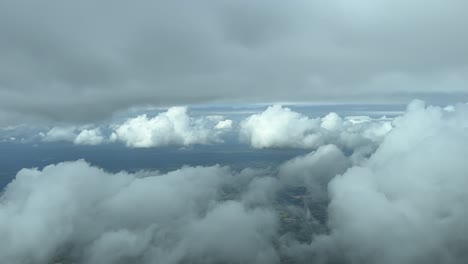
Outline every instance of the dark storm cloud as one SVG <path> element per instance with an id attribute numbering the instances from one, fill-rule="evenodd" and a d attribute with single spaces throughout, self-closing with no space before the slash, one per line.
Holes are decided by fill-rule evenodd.
<path id="1" fill-rule="evenodd" d="M 75 2 L 51 0 L 37 1 L 1 1 L 0 6 L 0 111 L 14 113 L 19 116 L 30 116 L 59 120 L 86 121 L 103 118 L 120 109 L 142 104 L 169 105 L 220 101 L 239 102 L 310 101 L 314 102 L 405 101 L 417 94 L 431 101 L 442 95 L 448 100 L 467 98 L 468 36 L 464 33 L 468 22 L 464 12 L 468 7 L 468 2 L 459 0 L 401 1 L 243 1 L 132 1 L 83 1 Z"/>

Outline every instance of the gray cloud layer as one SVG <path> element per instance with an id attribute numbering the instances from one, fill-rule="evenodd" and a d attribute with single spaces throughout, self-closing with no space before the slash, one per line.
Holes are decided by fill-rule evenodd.
<path id="1" fill-rule="evenodd" d="M 219 101 L 249 101 L 253 102 L 284 101 L 387 101 L 404 100 L 418 96 L 435 101 L 466 97 L 467 91 L 468 38 L 465 33 L 468 21 L 464 11 L 468 8 L 467 2 L 458 0 L 372 1 L 243 1 L 133 1 L 70 1 L 46 0 L 42 1 L 1 1 L 0 7 L 0 118 L 6 123 L 13 115 L 18 118 L 37 117 L 59 120 L 91 121 L 108 116 L 115 111 L 136 105 L 149 104 L 169 105 Z"/>

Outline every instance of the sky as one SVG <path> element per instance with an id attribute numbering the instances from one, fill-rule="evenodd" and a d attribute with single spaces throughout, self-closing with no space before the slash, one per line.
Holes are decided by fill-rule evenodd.
<path id="1" fill-rule="evenodd" d="M 395 264 L 468 264 L 468 206 L 468 67 L 467 2 L 462 0 L 288 0 L 199 0 L 114 1 L 0 0 L 0 263 L 35 264 L 185 264 L 308 264 Z"/>
<path id="2" fill-rule="evenodd" d="M 3 123 L 39 120 L 75 122 L 86 122 L 98 120 L 111 116 L 114 112 L 135 106 L 150 105 L 167 106 L 206 103 L 265 103 L 288 102 L 335 103 L 409 103 L 414 97 L 434 103 L 447 103 L 467 98 L 466 75 L 468 37 L 464 34 L 468 21 L 465 15 L 467 3 L 461 0 L 397 1 L 378 0 L 322 1 L 246 1 L 242 0 L 164 1 L 86 1 L 67 2 L 55 0 L 23 1 L 1 1 L 0 6 L 0 52 L 2 59 L 0 63 L 0 117 Z"/>

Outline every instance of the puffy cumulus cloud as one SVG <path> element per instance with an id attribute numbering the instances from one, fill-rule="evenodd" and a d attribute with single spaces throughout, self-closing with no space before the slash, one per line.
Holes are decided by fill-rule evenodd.
<path id="1" fill-rule="evenodd" d="M 444 101 L 466 97 L 468 55 L 465 51 L 468 41 L 465 31 L 468 19 L 464 11 L 468 6 L 465 1 L 455 0 L 386 0 L 312 1 L 297 0 L 285 1 L 273 0 L 248 1 L 204 0 L 191 3 L 180 0 L 140 1 L 136 3 L 120 0 L 104 0 L 97 3 L 91 0 L 73 1 L 44 0 L 40 2 L 22 1 L 1 1 L 0 6 L 0 57 L 0 122 L 4 113 L 26 120 L 33 117 L 64 121 L 80 121 L 89 122 L 109 116 L 116 111 L 137 105 L 156 104 L 164 106 L 214 101 L 244 102 L 311 101 L 317 102 L 406 101 L 417 96 Z M 15 122 L 8 116 L 4 122 Z"/>
<path id="2" fill-rule="evenodd" d="M 313 149 L 326 144 L 335 144 L 347 152 L 354 152 L 353 158 L 357 161 L 361 160 L 363 156 L 369 155 L 378 145 L 387 133 L 392 129 L 391 120 L 385 117 L 377 119 L 366 116 L 347 117 L 343 118 L 334 112 L 330 113 L 322 118 L 310 118 L 304 115 L 278 105 L 268 107 L 265 111 L 252 115 L 241 122 L 240 133 L 240 139 L 248 143 L 254 148 L 298 148 Z"/>
<path id="3" fill-rule="evenodd" d="M 165 112 L 161 113 L 151 119 L 145 114 L 129 119 L 122 124 L 115 127 L 115 130 L 111 137 L 113 141 L 117 140 L 122 142 L 129 147 L 154 147 L 172 145 L 187 146 L 197 144 L 209 144 L 222 142 L 220 136 L 231 129 L 232 125 L 232 120 L 219 120 L 221 117 L 207 117 L 193 118 L 187 115 L 187 107 L 171 107 Z"/>
<path id="4" fill-rule="evenodd" d="M 75 145 L 98 145 L 104 142 L 105 138 L 102 134 L 101 130 L 98 128 L 94 129 L 85 129 L 80 132 L 75 138 L 73 141 Z"/>
<path id="5" fill-rule="evenodd" d="M 26 137 L 33 141 L 38 139 L 44 142 L 56 142 L 61 141 L 74 143 L 76 145 L 97 145 L 105 143 L 111 143 L 122 142 L 129 147 L 153 147 L 173 145 L 180 146 L 188 146 L 196 144 L 210 144 L 223 142 L 221 136 L 232 131 L 233 127 L 233 121 L 222 116 L 214 116 L 210 115 L 197 117 L 190 117 L 187 113 L 187 107 L 171 107 L 165 112 L 160 113 L 154 117 L 151 118 L 144 114 L 129 118 L 124 122 L 107 126 L 104 123 L 99 126 L 94 125 L 74 126 L 56 126 L 51 128 L 46 132 L 40 132 L 34 136 L 29 135 Z M 14 136 L 17 129 L 13 129 L 12 133 L 3 133 L 9 135 L 9 137 Z"/>
<path id="6" fill-rule="evenodd" d="M 242 120 L 240 133 L 241 139 L 246 140 L 253 148 L 282 148 L 286 147 L 297 148 L 310 148 L 317 147 L 320 143 L 320 138 L 312 132 L 320 125 L 319 119 L 311 119 L 299 113 L 293 111 L 288 108 L 284 108 L 280 105 L 274 105 L 269 107 L 261 113 L 252 115 L 243 121 Z"/>
<path id="7" fill-rule="evenodd" d="M 350 160 L 345 156 L 341 150 L 334 145 L 326 145 L 320 147 L 316 150 L 306 155 L 294 158 L 280 165 L 278 174 L 282 183 L 286 185 L 299 187 L 304 186 L 309 189 L 309 192 L 316 197 L 326 196 L 326 187 L 329 181 L 338 174 L 343 174 L 351 164 Z"/>
<path id="8" fill-rule="evenodd" d="M 336 131 L 340 129 L 343 125 L 343 119 L 337 114 L 333 112 L 332 112 L 323 117 L 320 126 L 324 129 L 330 131 Z"/>
<path id="9" fill-rule="evenodd" d="M 47 142 L 62 141 L 73 141 L 77 135 L 76 134 L 76 128 L 74 127 L 52 127 L 48 132 L 44 133 L 41 132 L 40 135 L 41 136 L 43 141 Z"/>
<path id="10" fill-rule="evenodd" d="M 57 126 L 53 127 L 48 131 L 46 133 L 42 132 L 39 133 L 39 138 L 44 142 L 71 142 L 77 145 L 98 145 L 108 141 L 102 133 L 100 128 L 89 128 L 89 126 L 81 127 L 70 126 L 66 127 Z M 34 140 L 35 138 L 29 135 L 30 140 Z"/>
<path id="11" fill-rule="evenodd" d="M 233 122 L 232 120 L 222 120 L 218 122 L 215 126 L 216 129 L 224 130 L 228 130 L 232 128 Z"/>
<path id="12" fill-rule="evenodd" d="M 365 163 L 354 167 L 331 181 L 329 188 L 331 202 L 328 209 L 330 234 L 318 237 L 308 246 L 294 246 L 292 252 L 320 263 L 387 263 L 464 263 L 468 262 L 467 245 L 468 230 L 466 226 L 467 210 L 468 165 L 465 158 L 468 154 L 468 105 L 459 105 L 445 109 L 431 106 L 426 107 L 422 101 L 415 101 L 409 105 L 405 115 L 395 120 L 395 127 L 386 137 L 375 153 Z"/>
<path id="13" fill-rule="evenodd" d="M 278 263 L 279 259 L 272 241 L 276 235 L 277 225 L 276 215 L 267 207 L 259 207 L 245 201 L 241 196 L 252 197 L 262 196 L 265 184 L 259 184 L 262 178 L 253 171 L 235 173 L 224 167 L 187 167 L 164 174 L 153 172 L 130 174 L 124 172 L 113 174 L 91 166 L 82 160 L 47 166 L 43 169 L 22 169 L 2 193 L 0 207 L 0 232 L 3 242 L 0 252 L 1 261 L 7 263 L 124 263 L 232 263 Z M 240 181 L 235 179 L 241 179 L 245 184 L 239 185 L 239 193 L 229 199 L 229 186 Z"/>

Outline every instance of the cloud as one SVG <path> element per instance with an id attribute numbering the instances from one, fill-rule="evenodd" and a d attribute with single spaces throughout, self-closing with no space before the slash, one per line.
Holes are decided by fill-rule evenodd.
<path id="1" fill-rule="evenodd" d="M 73 141 L 77 135 L 76 134 L 76 128 L 74 127 L 52 127 L 48 132 L 44 133 L 40 133 L 40 137 L 41 136 L 43 141 L 47 142 L 62 141 Z"/>
<path id="2" fill-rule="evenodd" d="M 200 117 L 201 118 L 193 118 L 188 116 L 186 107 L 171 107 L 165 112 L 159 114 L 152 118 L 148 118 L 146 114 L 134 118 L 130 118 L 122 124 L 115 127 L 115 132 L 113 133 L 112 140 L 117 140 L 122 142 L 129 147 L 155 147 L 171 145 L 188 146 L 196 144 L 209 144 L 222 142 L 220 136 L 231 129 L 232 125 L 232 120 L 220 120 L 216 123 L 216 119 Z"/>
<path id="3" fill-rule="evenodd" d="M 345 263 L 465 263 L 468 259 L 466 243 L 467 231 L 465 222 L 468 215 L 466 207 L 468 179 L 466 175 L 468 168 L 465 158 L 468 154 L 467 142 L 468 114 L 468 105 L 458 105 L 445 110 L 439 107 L 426 106 L 420 101 L 415 101 L 408 106 L 407 114 L 395 120 L 395 127 L 385 138 L 381 145 L 368 161 L 352 168 L 342 175 L 333 179 L 329 185 L 330 203 L 328 210 L 330 234 L 317 237 L 308 248 L 310 257 L 315 256 L 320 264 L 338 261 Z M 299 245 L 295 252 L 301 252 Z"/>
<path id="4" fill-rule="evenodd" d="M 97 129 L 85 129 L 80 132 L 73 141 L 75 145 L 97 145 L 102 144 L 105 140 L 104 136 L 102 134 L 100 128 L 95 128 Z"/>
<path id="5" fill-rule="evenodd" d="M 233 122 L 232 120 L 223 120 L 219 121 L 215 126 L 215 129 L 226 130 L 228 130 L 232 128 Z"/>
<path id="6" fill-rule="evenodd" d="M 245 113 L 241 116 L 235 116 L 237 112 L 232 112 L 230 108 L 221 115 L 216 111 L 210 108 L 201 111 L 197 108 L 179 107 L 173 107 L 166 109 L 135 109 L 123 113 L 103 122 L 81 125 L 59 124 L 55 126 L 25 124 L 0 128 L 0 138 L 7 139 L 14 137 L 25 142 L 55 142 L 59 141 L 72 142 L 76 144 L 95 145 L 111 143 L 123 143 L 129 147 L 156 147 L 173 145 L 178 146 L 188 146 L 200 144 L 221 144 L 225 138 L 234 138 L 236 133 L 240 134 L 239 139 L 255 148 L 284 148 L 315 149 L 320 146 L 330 144 L 336 145 L 346 153 L 355 152 L 355 160 L 369 155 L 391 128 L 391 122 L 393 118 L 372 118 L 368 116 L 348 116 L 342 117 L 334 112 L 329 113 L 321 118 L 311 118 L 303 114 L 279 105 L 274 105 L 259 113 L 264 107 L 251 108 L 250 117 Z M 370 114 L 375 115 L 386 113 L 376 112 Z M 363 115 L 366 111 L 353 113 Z M 233 118 L 241 125 L 235 125 Z"/>
<path id="7" fill-rule="evenodd" d="M 100 128 L 89 128 L 89 126 L 80 127 L 72 126 L 58 126 L 52 127 L 47 133 L 40 132 L 39 135 L 40 140 L 44 142 L 71 142 L 76 145 L 98 145 L 104 143 L 108 141 L 102 133 Z M 34 136 L 29 135 L 29 140 L 35 140 Z"/>
<path id="8" fill-rule="evenodd" d="M 286 185 L 298 187 L 304 186 L 309 189 L 309 192 L 316 197 L 326 196 L 326 187 L 329 181 L 337 175 L 345 172 L 351 165 L 350 159 L 343 154 L 341 150 L 334 145 L 325 145 L 319 147 L 317 150 L 303 156 L 299 156 L 288 161 L 280 165 L 278 174 L 282 183 Z"/>
<path id="9" fill-rule="evenodd" d="M 284 108 L 279 105 L 275 105 L 269 107 L 262 113 L 252 115 L 246 119 L 241 124 L 241 129 L 240 133 L 241 139 L 246 140 L 253 148 L 282 148 L 286 147 L 297 148 L 312 148 L 316 147 L 320 144 L 319 137 L 312 133 L 319 124 L 319 119 L 311 119 L 296 112 L 292 111 L 288 108 Z"/>
<path id="10" fill-rule="evenodd" d="M 372 153 L 387 133 L 392 129 L 391 120 L 385 117 L 377 119 L 366 116 L 359 116 L 342 118 L 337 114 L 333 112 L 328 114 L 322 118 L 311 118 L 287 108 L 277 105 L 273 105 L 260 113 L 252 115 L 241 122 L 240 127 L 240 138 L 255 148 L 294 148 L 315 149 L 323 145 L 330 144 L 334 144 L 348 152 L 354 152 L 354 159 L 359 160 L 368 154 Z"/>
<path id="11" fill-rule="evenodd" d="M 59 141 L 68 142 L 72 142 L 76 145 L 98 145 L 106 143 L 112 143 L 121 142 L 129 147 L 142 148 L 166 146 L 172 145 L 179 146 L 188 146 L 198 144 L 206 144 L 223 143 L 222 135 L 229 132 L 233 129 L 233 121 L 222 116 L 210 116 L 190 117 L 187 113 L 187 107 L 171 107 L 165 112 L 160 113 L 153 117 L 150 117 L 146 114 L 142 114 L 135 117 L 131 117 L 123 121 L 109 125 L 103 124 L 99 125 L 69 126 L 57 126 L 53 127 L 46 132 L 42 132 L 38 133 L 40 140 L 44 142 L 55 142 Z M 34 141 L 37 137 L 29 135 L 27 139 Z M 14 135 L 17 129 L 15 128 L 12 132 L 4 134 Z"/>
<path id="12" fill-rule="evenodd" d="M 217 207 L 210 211 L 204 219 L 194 224 L 185 236 L 181 250 L 181 254 L 186 254 L 183 260 L 192 262 L 199 260 L 204 261 L 200 263 L 232 262 L 245 263 L 278 263 L 279 259 L 275 250 L 271 242 L 276 234 L 276 216 L 273 212 L 265 210 L 248 210 L 240 203 L 231 201 Z M 220 244 L 220 239 L 224 240 Z"/>
<path id="13" fill-rule="evenodd" d="M 343 125 L 343 119 L 337 114 L 333 112 L 332 112 L 323 117 L 320 126 L 324 129 L 330 131 L 336 131 L 340 129 Z"/>
<path id="14" fill-rule="evenodd" d="M 41 169 L 23 169 L 17 175 L 15 180 L 8 185 L 1 197 L 0 212 L 0 232 L 5 243 L 0 250 L 0 260 L 10 263 L 49 263 L 53 262 L 76 263 L 152 263 L 156 261 L 164 263 L 180 263 L 189 260 L 194 263 L 244 262 L 253 263 L 278 263 L 278 256 L 271 241 L 276 234 L 277 221 L 275 214 L 266 207 L 245 204 L 242 199 L 225 200 L 222 188 L 239 178 L 249 181 L 256 175 L 237 174 L 224 167 L 187 167 L 165 174 L 154 172 L 130 174 L 124 172 L 112 174 L 91 166 L 82 160 L 51 165 Z M 252 196 L 256 187 L 252 185 L 248 191 Z"/>
<path id="15" fill-rule="evenodd" d="M 5 114 L 27 120 L 32 118 L 61 121 L 90 122 L 108 117 L 116 111 L 139 105 L 183 105 L 211 102 L 276 102 L 280 101 L 335 102 L 405 102 L 415 97 L 436 101 L 452 101 L 467 97 L 467 56 L 465 50 L 468 40 L 465 36 L 467 2 L 454 0 L 377 1 L 367 0 L 336 1 L 332 2 L 295 0 L 291 1 L 229 1 L 205 0 L 188 4 L 184 1 L 140 1 L 134 4 L 119 0 L 66 2 L 54 0 L 35 2 L 4 1 L 0 5 L 0 35 L 4 36 L 0 42 L 0 121 Z M 16 122 L 8 117 L 4 122 Z"/>
<path id="16" fill-rule="evenodd" d="M 22 169 L 5 189 L 0 198 L 0 234 L 5 243 L 0 249 L 0 260 L 9 263 L 155 263 L 302 263 L 454 263 L 466 263 L 468 259 L 466 220 L 468 216 L 466 189 L 468 185 L 466 158 L 468 154 L 468 105 L 462 104 L 446 107 L 426 106 L 422 101 L 414 101 L 409 105 L 405 114 L 392 120 L 392 131 L 381 130 L 389 120 L 364 117 L 341 117 L 333 113 L 321 118 L 312 119 L 277 106 L 255 116 L 257 124 L 268 126 L 273 119 L 264 118 L 276 110 L 281 120 L 294 120 L 287 123 L 306 127 L 311 122 L 318 131 L 357 134 L 372 131 L 367 137 L 384 137 L 367 159 L 357 159 L 338 145 L 324 144 L 308 154 L 294 158 L 274 168 L 248 168 L 238 171 L 223 166 L 187 167 L 169 172 L 110 173 L 90 165 L 84 161 L 65 162 L 39 169 Z M 219 118 L 205 118 L 210 120 L 212 129 L 219 122 Z"/>

